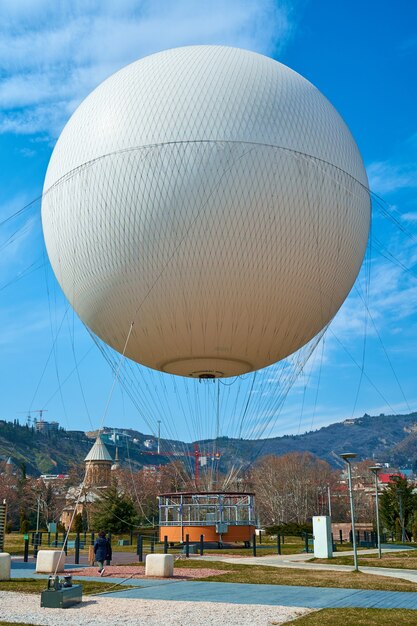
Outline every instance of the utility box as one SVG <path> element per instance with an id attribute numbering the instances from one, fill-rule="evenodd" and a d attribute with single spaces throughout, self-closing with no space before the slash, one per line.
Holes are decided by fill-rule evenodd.
<path id="1" fill-rule="evenodd" d="M 319 558 L 332 558 L 333 554 L 333 547 L 331 527 L 331 516 L 313 516 L 313 527 L 314 549 L 314 557 Z"/>
<path id="2" fill-rule="evenodd" d="M 41 596 L 41 607 L 52 608 L 67 608 L 82 602 L 82 586 L 79 584 L 73 586 L 71 576 L 67 576 L 60 580 L 58 576 L 54 577 L 50 576 L 48 580 L 48 586 L 46 590 L 42 591 Z"/>
<path id="3" fill-rule="evenodd" d="M 221 534 L 226 534 L 228 531 L 228 524 L 223 522 L 220 522 L 216 523 L 216 533 Z"/>

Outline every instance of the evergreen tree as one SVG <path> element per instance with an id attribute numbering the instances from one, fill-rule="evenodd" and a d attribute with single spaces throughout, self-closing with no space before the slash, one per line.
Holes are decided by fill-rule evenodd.
<path id="1" fill-rule="evenodd" d="M 413 542 L 417 542 L 417 510 L 415 510 L 414 513 L 412 527 L 412 536 Z"/>
<path id="2" fill-rule="evenodd" d="M 26 464 L 22 462 L 20 465 L 21 473 L 21 480 L 24 481 L 25 481 L 27 476 L 26 475 Z"/>
<path id="3" fill-rule="evenodd" d="M 23 533 L 27 533 L 29 529 L 29 520 L 27 519 L 25 511 L 22 509 L 20 512 L 20 532 Z"/>
<path id="4" fill-rule="evenodd" d="M 80 533 L 83 532 L 83 522 L 82 513 L 77 513 L 74 518 L 72 530 L 76 533 Z"/>
<path id="5" fill-rule="evenodd" d="M 82 526 L 83 526 L 82 530 L 85 532 L 89 530 L 88 525 L 88 517 L 86 507 L 83 507 L 82 514 Z"/>
<path id="6" fill-rule="evenodd" d="M 92 528 L 97 531 L 103 530 L 117 534 L 121 534 L 128 531 L 138 523 L 138 516 L 132 499 L 125 495 L 118 493 L 117 487 L 113 485 L 102 494 L 95 504 L 92 519 Z"/>
<path id="7" fill-rule="evenodd" d="M 401 522 L 403 521 L 406 533 L 410 539 L 412 531 L 412 524 L 417 506 L 417 499 L 415 494 L 413 494 L 413 486 L 409 484 L 406 478 L 396 477 L 389 484 L 380 496 L 380 510 L 383 523 L 386 528 L 391 532 L 398 534 L 398 528 L 401 528 Z"/>

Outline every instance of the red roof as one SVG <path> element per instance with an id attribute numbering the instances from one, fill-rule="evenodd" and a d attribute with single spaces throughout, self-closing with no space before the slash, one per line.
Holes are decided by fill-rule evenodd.
<path id="1" fill-rule="evenodd" d="M 380 473 L 378 476 L 379 482 L 386 484 L 390 482 L 392 482 L 392 478 L 396 476 L 403 478 L 405 478 L 405 476 L 400 472 L 390 472 L 392 473 L 386 472 L 388 473 Z"/>

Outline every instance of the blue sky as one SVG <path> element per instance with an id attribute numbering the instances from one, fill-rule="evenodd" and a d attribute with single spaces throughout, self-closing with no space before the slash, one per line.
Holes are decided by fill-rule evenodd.
<path id="1" fill-rule="evenodd" d="M 270 434 L 297 433 L 360 414 L 417 411 L 417 392 L 415 383 L 417 331 L 417 253 L 417 125 L 415 109 L 417 98 L 417 6 L 414 2 L 307 0 L 297 2 L 191 1 L 77 1 L 52 3 L 48 0 L 3 1 L 0 6 L 0 222 L 40 196 L 48 160 L 61 129 L 80 101 L 110 73 L 147 54 L 175 46 L 200 43 L 217 43 L 242 47 L 272 56 L 305 76 L 329 98 L 348 124 L 363 154 L 372 190 L 383 199 L 382 209 L 375 209 L 367 259 L 356 286 L 281 406 L 279 399 L 287 394 L 290 376 L 280 373 L 281 386 L 274 385 L 275 369 L 261 389 L 258 379 L 251 391 L 265 400 L 252 401 L 252 412 L 241 431 L 245 435 L 263 432 Z M 136 392 L 143 410 L 117 385 L 105 417 L 105 410 L 112 383 L 112 373 L 106 361 L 67 305 L 48 264 L 40 226 L 40 201 L 36 201 L 18 217 L 0 226 L 0 418 L 25 420 L 24 411 L 46 408 L 45 418 L 58 420 L 64 428 L 89 429 L 104 423 L 150 431 L 161 417 L 163 434 L 189 439 L 213 435 L 214 387 L 200 386 L 200 416 L 187 414 L 188 389 L 141 372 Z M 220 434 L 239 433 L 225 390 Z M 164 388 L 165 403 L 155 406 Z M 170 419 L 165 414 L 169 403 L 174 407 Z"/>

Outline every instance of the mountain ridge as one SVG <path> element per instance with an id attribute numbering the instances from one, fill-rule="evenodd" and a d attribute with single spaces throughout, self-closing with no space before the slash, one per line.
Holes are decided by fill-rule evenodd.
<path id="1" fill-rule="evenodd" d="M 161 439 L 161 455 L 146 448 L 144 442 L 148 439 L 155 441 L 155 436 L 142 433 L 133 429 L 116 429 L 128 435 L 132 441 L 126 452 L 121 444 L 118 451 L 123 466 L 128 461 L 135 470 L 147 465 L 165 464 L 174 458 L 166 449 L 186 450 L 191 457 L 195 443 L 206 446 L 214 446 L 221 454 L 220 469 L 226 471 L 233 465 L 247 466 L 264 456 L 273 454 L 278 456 L 292 452 L 309 452 L 337 467 L 343 464 L 339 456 L 340 452 L 352 451 L 358 453 L 358 459 L 371 458 L 375 460 L 410 468 L 417 468 L 417 411 L 409 414 L 372 416 L 365 413 L 362 417 L 338 422 L 298 435 L 291 435 L 255 440 L 233 439 L 221 437 L 215 442 L 211 440 L 189 443 Z M 71 466 L 82 462 L 92 445 L 94 433 L 85 433 L 81 431 L 67 431 L 63 429 L 51 432 L 38 432 L 33 428 L 0 419 L 0 460 L 6 461 L 9 455 L 16 466 L 24 463 L 29 474 L 36 475 L 44 473 L 67 473 Z M 115 451 L 110 442 L 106 442 L 113 456 Z M 111 433 L 112 428 L 106 428 L 107 434 Z"/>

